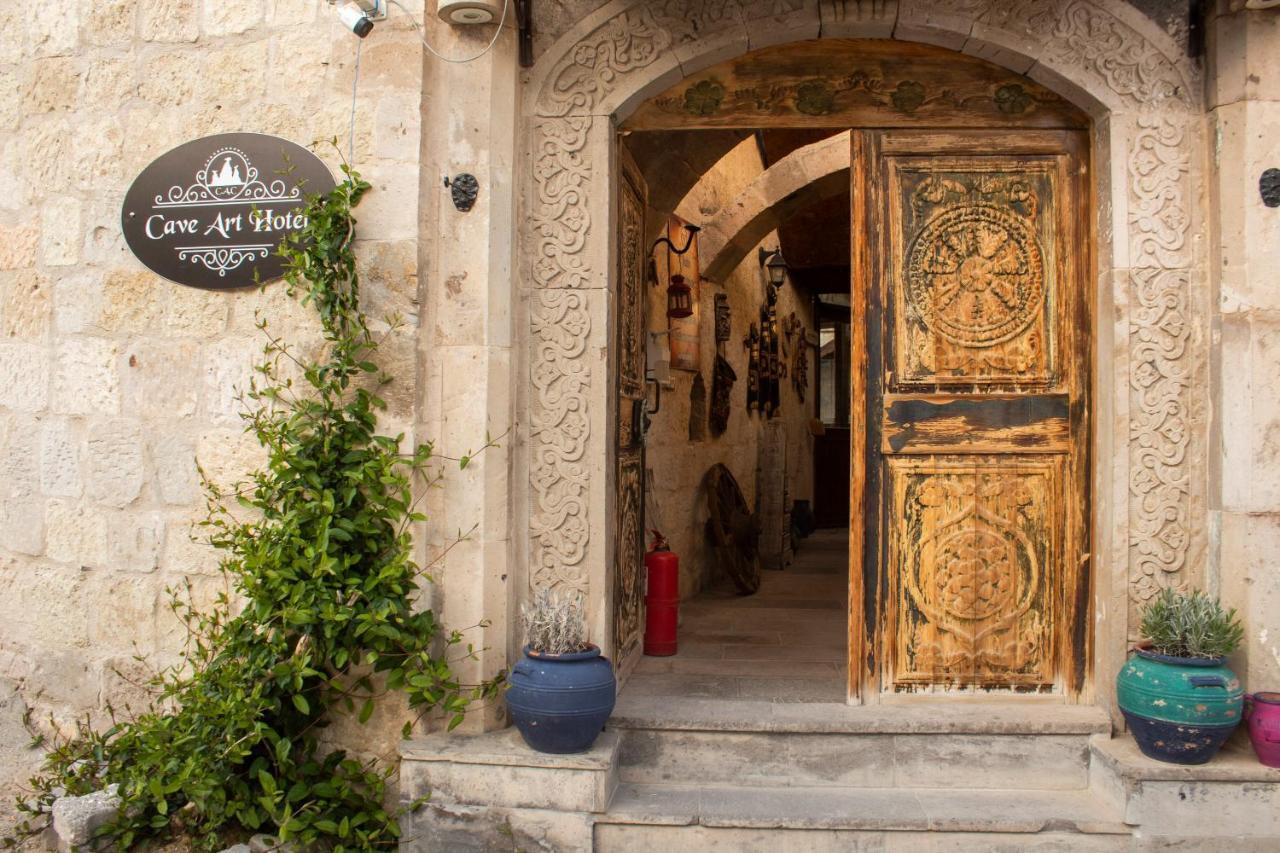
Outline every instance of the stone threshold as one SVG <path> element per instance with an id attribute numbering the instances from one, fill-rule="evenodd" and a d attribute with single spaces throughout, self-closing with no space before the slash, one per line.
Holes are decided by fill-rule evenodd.
<path id="1" fill-rule="evenodd" d="M 1181 765 L 1153 760 L 1143 755 L 1131 736 L 1121 735 L 1114 738 L 1093 737 L 1090 744 L 1093 760 L 1121 779 L 1131 782 L 1155 782 L 1159 781 L 1186 782 L 1265 783 L 1280 785 L 1280 768 L 1270 768 L 1260 763 L 1248 741 L 1238 733 L 1210 762 L 1202 765 Z"/>
<path id="2" fill-rule="evenodd" d="M 1121 821 L 1119 812 L 1086 791 L 968 790 L 880 788 L 759 788 L 624 784 L 619 787 L 607 812 L 596 817 L 596 823 L 630 825 L 700 826 L 724 828 L 892 831 L 1033 833 L 1052 832 L 1127 835 L 1132 830 Z"/>
<path id="3" fill-rule="evenodd" d="M 801 703 L 646 696 L 628 697 L 624 691 L 608 724 L 608 729 L 653 729 L 687 731 L 774 732 L 873 734 L 1111 734 L 1111 720 L 1104 710 L 1095 706 L 988 700 L 932 702 L 858 706 L 838 703 Z"/>

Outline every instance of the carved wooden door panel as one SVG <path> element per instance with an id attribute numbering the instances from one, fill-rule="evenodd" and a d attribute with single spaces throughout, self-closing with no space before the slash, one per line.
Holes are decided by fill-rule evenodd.
<path id="1" fill-rule="evenodd" d="M 617 410 L 614 524 L 615 547 L 611 599 L 614 659 L 619 671 L 639 650 L 643 623 L 644 477 L 643 429 L 640 420 L 644 417 L 646 340 L 645 291 L 646 254 L 644 221 L 646 205 L 646 189 L 640 171 L 623 145 L 618 145 L 621 181 L 618 198 L 618 280 L 616 300 L 616 358 L 615 371 Z"/>
<path id="2" fill-rule="evenodd" d="M 879 234 L 870 270 L 868 392 L 871 459 L 866 496 L 878 531 L 871 545 L 878 601 L 880 689 L 888 693 L 1003 691 L 1073 693 L 1080 689 L 1088 625 L 1086 608 L 1089 301 L 1079 138 L 1065 132 L 999 134 L 884 133 L 867 139 L 868 213 Z"/>

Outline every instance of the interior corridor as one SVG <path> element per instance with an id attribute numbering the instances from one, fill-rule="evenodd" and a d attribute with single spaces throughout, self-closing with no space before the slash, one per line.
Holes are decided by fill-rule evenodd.
<path id="1" fill-rule="evenodd" d="M 624 689 L 624 698 L 663 697 L 752 700 L 775 702 L 844 702 L 846 698 L 848 533 L 842 529 L 823 529 L 802 540 L 794 561 L 785 571 L 763 571 L 760 590 L 752 596 L 740 596 L 730 587 L 711 589 L 682 604 L 678 654 L 670 657 L 642 657 Z"/>

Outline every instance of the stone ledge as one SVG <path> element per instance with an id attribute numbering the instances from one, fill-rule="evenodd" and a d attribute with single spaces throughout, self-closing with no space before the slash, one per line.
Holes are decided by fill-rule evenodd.
<path id="1" fill-rule="evenodd" d="M 527 745 L 513 726 L 499 731 L 476 735 L 434 734 L 409 740 L 401 745 L 400 754 L 403 759 L 411 761 L 444 761 L 472 764 L 489 764 L 557 769 L 606 770 L 613 764 L 619 737 L 613 732 L 603 732 L 588 752 L 573 754 L 553 754 L 537 752 Z"/>
<path id="2" fill-rule="evenodd" d="M 1260 763 L 1248 743 L 1239 743 L 1234 739 L 1213 759 L 1205 765 L 1180 765 L 1157 761 L 1143 755 L 1134 740 L 1128 734 L 1115 737 L 1096 737 L 1091 740 L 1092 758 L 1126 781 L 1173 781 L 1242 783 L 1259 782 L 1280 784 L 1280 768 L 1270 768 Z"/>
<path id="3" fill-rule="evenodd" d="M 1225 832 L 1254 840 L 1266 839 L 1273 849 L 1280 849 L 1280 771 L 1258 763 L 1247 743 L 1233 743 L 1206 765 L 1186 766 L 1154 761 L 1142 755 L 1133 739 L 1127 735 L 1112 739 L 1096 737 L 1091 742 L 1091 788 L 1121 811 L 1125 822 L 1151 838 L 1210 838 Z"/>
<path id="4" fill-rule="evenodd" d="M 629 695 L 624 688 L 607 726 L 611 729 L 647 729 L 701 731 L 914 734 L 953 733 L 980 734 L 1110 734 L 1111 722 L 1105 711 L 1094 706 L 1079 706 L 1032 702 L 1023 704 L 989 702 L 888 704 L 875 706 L 855 706 L 831 703 L 785 703 Z"/>

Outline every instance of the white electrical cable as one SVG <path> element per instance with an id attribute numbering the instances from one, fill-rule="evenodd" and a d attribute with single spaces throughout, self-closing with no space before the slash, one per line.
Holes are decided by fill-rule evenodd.
<path id="1" fill-rule="evenodd" d="M 349 138 L 348 163 L 354 163 L 354 139 L 357 99 L 357 89 L 360 70 L 361 50 L 363 39 L 357 39 L 353 78 L 349 127 Z"/>
<path id="2" fill-rule="evenodd" d="M 507 15 L 511 0 L 504 0 L 503 10 L 493 37 L 486 47 L 471 57 L 463 58 L 453 58 L 445 56 L 433 48 L 426 40 L 425 33 L 410 11 L 397 0 L 387 0 L 388 4 L 396 6 L 405 14 L 413 28 L 418 31 L 420 40 L 429 53 L 442 61 L 457 64 L 463 64 L 471 62 L 482 57 L 492 49 L 501 34 Z"/>

